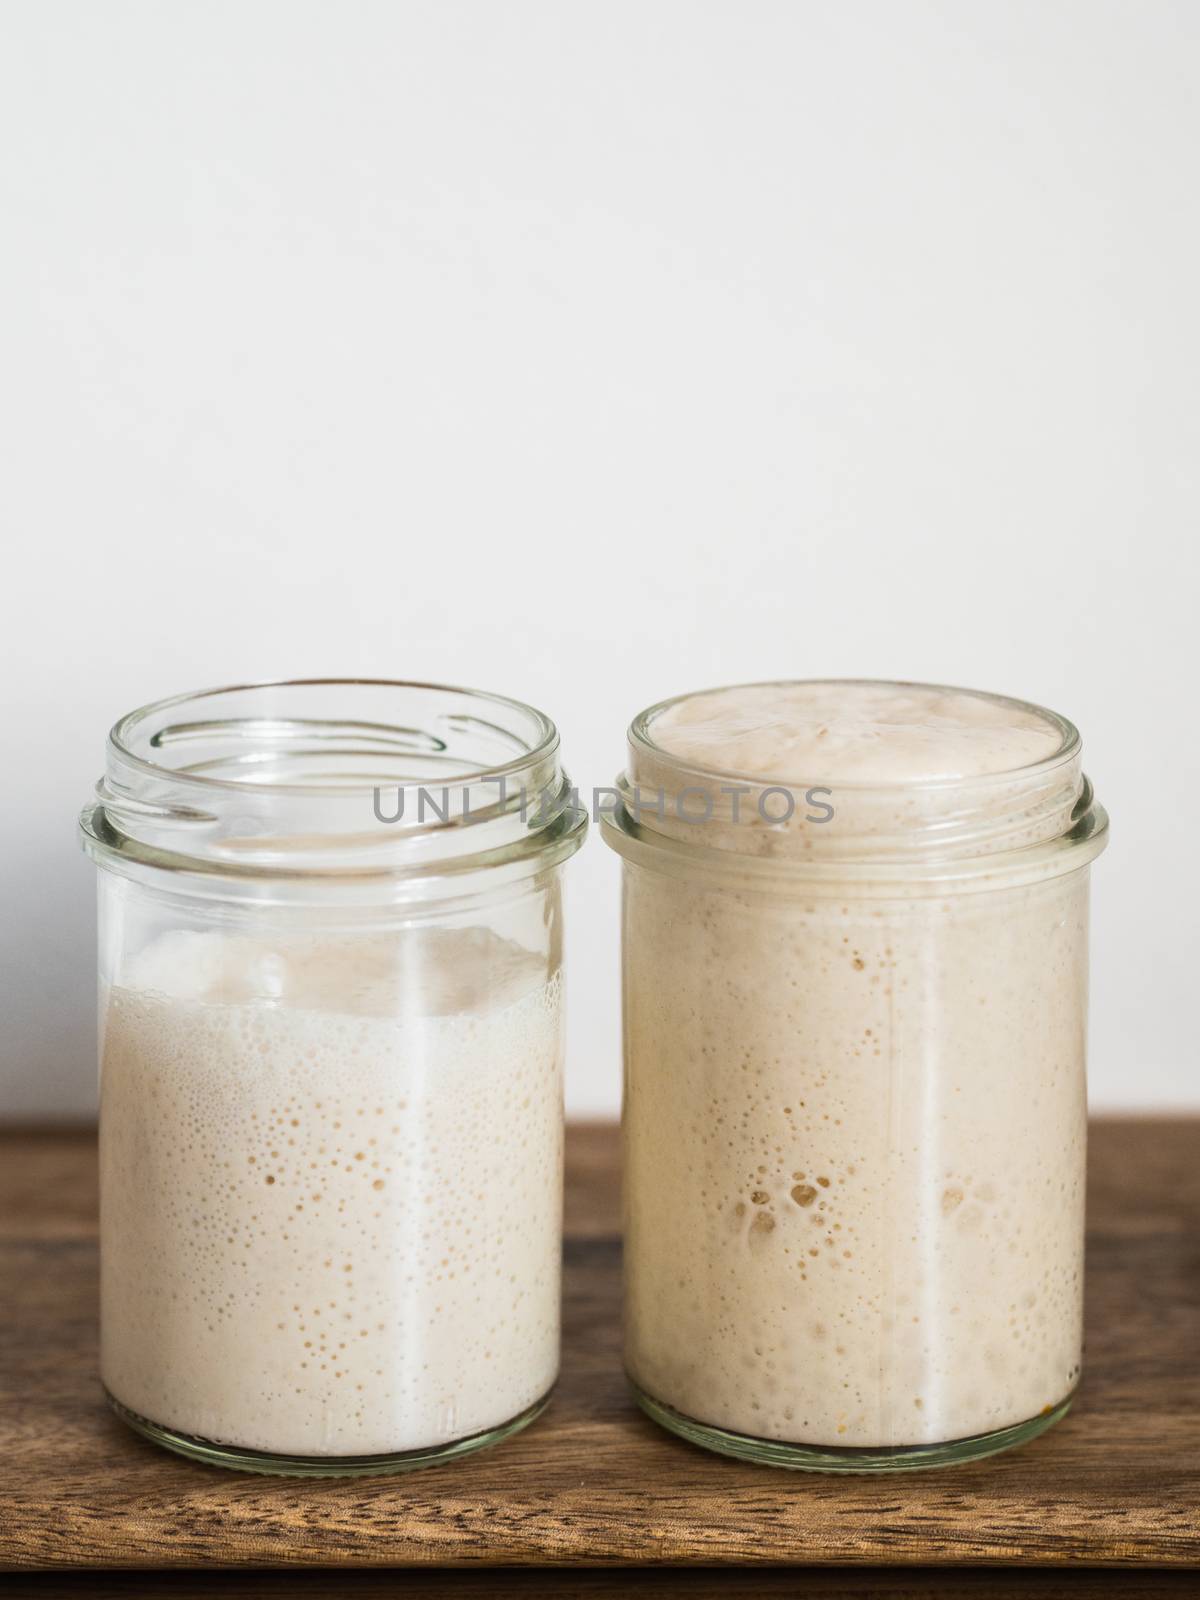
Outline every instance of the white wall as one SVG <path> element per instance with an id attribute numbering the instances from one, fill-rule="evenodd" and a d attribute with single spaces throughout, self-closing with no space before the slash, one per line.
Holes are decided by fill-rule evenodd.
<path id="1" fill-rule="evenodd" d="M 1100 1105 L 1200 1105 L 1195 1021 L 1198 596 L 1200 5 L 1159 0 L 838 0 L 372 3 L 368 0 L 7 0 L 0 9 L 0 503 L 7 548 L 0 628 L 5 702 L 1 1113 L 79 1113 L 91 1107 L 92 883 L 72 833 L 116 714 L 171 691 L 264 676 L 362 673 L 462 681 L 529 698 L 558 719 L 579 782 L 608 783 L 632 712 L 688 687 L 777 675 L 892 675 L 960 682 L 1042 699 L 1078 721 L 1115 833 L 1095 873 L 1094 1096 Z M 618 1095 L 615 863 L 595 837 L 572 868 L 572 1109 L 612 1111 Z"/>

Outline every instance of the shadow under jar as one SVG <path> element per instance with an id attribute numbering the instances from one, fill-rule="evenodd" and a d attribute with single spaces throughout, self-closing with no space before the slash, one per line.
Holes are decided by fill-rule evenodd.
<path id="1" fill-rule="evenodd" d="M 1079 734 L 1064 718 L 1021 701 L 936 686 L 851 681 L 778 683 L 717 690 L 658 704 L 634 719 L 620 804 L 604 822 L 605 838 L 624 857 L 625 1159 L 626 1365 L 640 1404 L 660 1424 L 705 1447 L 781 1467 L 848 1472 L 928 1467 L 972 1459 L 1027 1440 L 1065 1414 L 1080 1374 L 1086 1117 L 1085 1072 L 1089 863 L 1104 846 L 1107 820 L 1081 770 Z"/>
<path id="2" fill-rule="evenodd" d="M 536 710 L 499 696 L 407 683 L 320 681 L 242 687 L 168 699 L 123 718 L 109 736 L 106 775 L 80 821 L 84 845 L 100 869 L 101 1124 L 101 1371 L 112 1405 L 129 1424 L 164 1446 L 209 1463 L 256 1471 L 322 1475 L 405 1470 L 474 1450 L 518 1430 L 544 1406 L 558 1371 L 562 1154 L 561 865 L 582 843 L 585 817 L 570 803 L 554 725 Z"/>

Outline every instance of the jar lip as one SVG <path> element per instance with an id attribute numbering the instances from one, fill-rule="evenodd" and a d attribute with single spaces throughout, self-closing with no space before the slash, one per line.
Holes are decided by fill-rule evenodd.
<path id="1" fill-rule="evenodd" d="M 693 690 L 658 701 L 637 714 L 628 728 L 628 742 L 635 752 L 641 750 L 678 773 L 701 779 L 730 780 L 760 788 L 793 788 L 819 780 L 836 784 L 837 790 L 862 794 L 891 793 L 919 794 L 1011 783 L 1017 777 L 1035 777 L 1077 759 L 1082 747 L 1078 728 L 1068 719 L 1042 705 L 1015 697 L 953 685 L 905 680 L 861 678 L 806 678 L 802 679 L 772 679 Z M 787 688 L 796 686 L 897 688 L 938 691 L 969 696 L 1039 715 L 1060 732 L 1060 745 L 1046 756 L 1016 767 L 982 774 L 884 782 L 847 781 L 828 774 L 810 773 L 767 776 L 693 763 L 678 757 L 653 739 L 650 726 L 661 713 L 682 703 L 710 695 L 758 689 Z"/>
<path id="2" fill-rule="evenodd" d="M 272 690 L 334 689 L 350 691 L 360 688 L 440 693 L 502 706 L 531 720 L 533 740 L 509 761 L 487 765 L 453 775 L 456 786 L 506 778 L 553 755 L 560 743 L 557 727 L 547 715 L 525 702 L 490 691 L 424 681 L 349 677 L 320 677 L 316 678 L 268 679 L 186 692 L 151 701 L 122 716 L 110 729 L 107 745 L 121 763 L 152 779 L 165 778 L 227 795 L 244 795 L 249 792 L 293 798 L 368 794 L 379 785 L 377 779 L 353 783 L 286 783 L 217 777 L 152 761 L 132 747 L 130 733 L 148 720 L 175 707 L 198 704 L 224 696 Z M 383 723 L 359 724 L 380 733 L 406 731 Z M 387 788 L 397 788 L 396 780 L 388 780 Z"/>
<path id="3" fill-rule="evenodd" d="M 84 849 L 116 871 L 176 874 L 253 898 L 265 882 L 280 885 L 282 893 L 318 893 L 337 883 L 415 896 L 478 873 L 527 875 L 571 854 L 582 841 L 587 823 L 561 764 L 558 730 L 546 714 L 513 697 L 437 684 L 374 678 L 281 679 L 192 692 L 157 700 L 120 718 L 108 736 L 105 773 L 79 819 Z"/>

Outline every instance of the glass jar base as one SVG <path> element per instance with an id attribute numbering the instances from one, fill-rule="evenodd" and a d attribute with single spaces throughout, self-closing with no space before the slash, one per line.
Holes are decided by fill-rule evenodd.
<path id="1" fill-rule="evenodd" d="M 258 1474 L 309 1478 L 348 1477 L 397 1474 L 437 1465 L 494 1445 L 522 1430 L 544 1410 L 550 1400 L 549 1392 L 520 1414 L 498 1426 L 459 1440 L 408 1451 L 373 1455 L 317 1457 L 271 1453 L 221 1443 L 173 1430 L 133 1412 L 105 1389 L 109 1406 L 131 1429 L 163 1448 L 204 1464 Z"/>
<path id="2" fill-rule="evenodd" d="M 952 1441 L 894 1447 L 865 1447 L 810 1446 L 743 1435 L 691 1419 L 629 1383 L 640 1409 L 663 1428 L 702 1448 L 762 1465 L 801 1471 L 850 1474 L 883 1473 L 932 1469 L 969 1462 L 1018 1446 L 1038 1436 L 1064 1416 L 1073 1402 L 1073 1392 L 1057 1405 L 1028 1420 L 1003 1429 Z"/>

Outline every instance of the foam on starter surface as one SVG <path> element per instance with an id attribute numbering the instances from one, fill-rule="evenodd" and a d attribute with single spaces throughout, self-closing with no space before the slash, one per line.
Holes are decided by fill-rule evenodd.
<path id="1" fill-rule="evenodd" d="M 731 772 L 753 779 L 817 779 L 826 783 L 905 783 L 1009 772 L 1053 755 L 1061 740 L 1061 730 L 1035 708 L 990 696 L 936 686 L 863 682 L 798 682 L 747 686 L 698 694 L 676 702 L 653 719 L 652 738 L 660 748 L 696 767 Z"/>

